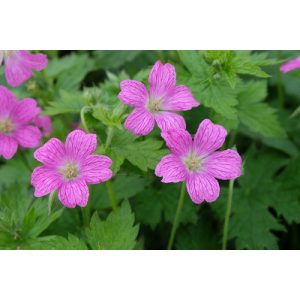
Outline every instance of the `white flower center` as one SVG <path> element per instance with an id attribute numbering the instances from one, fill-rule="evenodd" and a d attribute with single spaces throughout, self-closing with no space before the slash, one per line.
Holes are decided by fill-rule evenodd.
<path id="1" fill-rule="evenodd" d="M 156 112 L 158 112 L 160 110 L 162 102 L 161 100 L 150 99 L 147 106 L 148 110 L 153 113 Z"/>
<path id="2" fill-rule="evenodd" d="M 199 156 L 198 157 L 195 153 L 191 152 L 183 159 L 184 164 L 189 171 L 194 172 L 199 171 L 201 169 L 202 165 L 203 157 Z"/>
<path id="3" fill-rule="evenodd" d="M 13 56 L 14 51 L 12 50 L 4 50 L 4 57 L 7 58 L 9 58 L 12 54 Z"/>
<path id="4" fill-rule="evenodd" d="M 15 127 L 11 119 L 7 117 L 8 118 L 0 119 L 0 132 L 5 133 L 3 134 L 8 134 L 12 133 L 15 128 Z"/>
<path id="5" fill-rule="evenodd" d="M 60 168 L 60 172 L 63 177 L 65 180 L 69 180 L 77 178 L 79 174 L 79 168 L 78 164 L 68 161 L 65 165 Z"/>

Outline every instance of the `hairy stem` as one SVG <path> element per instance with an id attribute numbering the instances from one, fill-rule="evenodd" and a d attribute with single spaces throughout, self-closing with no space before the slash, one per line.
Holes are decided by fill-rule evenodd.
<path id="1" fill-rule="evenodd" d="M 88 134 L 89 130 L 89 129 L 86 122 L 85 117 L 85 113 L 89 111 L 90 109 L 90 107 L 89 106 L 85 106 L 81 109 L 80 114 L 81 123 L 83 127 Z"/>
<path id="2" fill-rule="evenodd" d="M 282 74 L 279 68 L 278 67 L 277 76 L 277 90 L 279 106 L 280 108 L 284 108 L 285 103 L 283 87 L 283 83 Z M 279 60 L 283 57 L 282 56 L 281 50 L 278 50 L 277 53 L 277 57 Z"/>
<path id="3" fill-rule="evenodd" d="M 107 181 L 106 184 L 107 189 L 109 198 L 111 202 L 111 204 L 113 211 L 116 211 L 117 207 L 117 201 L 112 185 L 111 181 Z"/>
<path id="4" fill-rule="evenodd" d="M 56 191 L 52 191 L 49 196 L 48 201 L 48 215 L 52 215 L 51 214 L 53 203 L 56 197 Z"/>
<path id="5" fill-rule="evenodd" d="M 229 183 L 229 188 L 228 192 L 227 205 L 225 215 L 224 226 L 223 230 L 222 249 L 224 250 L 228 249 L 227 248 L 228 230 L 230 217 L 231 213 L 232 201 L 233 194 L 234 180 L 230 180 Z"/>
<path id="6" fill-rule="evenodd" d="M 183 206 L 185 195 L 186 188 L 185 186 L 185 182 L 183 182 L 181 186 L 180 194 L 179 198 L 176 212 L 174 220 L 172 226 L 171 234 L 169 240 L 168 244 L 167 249 L 170 250 L 172 249 L 175 237 L 176 232 L 178 225 L 181 213 Z"/>

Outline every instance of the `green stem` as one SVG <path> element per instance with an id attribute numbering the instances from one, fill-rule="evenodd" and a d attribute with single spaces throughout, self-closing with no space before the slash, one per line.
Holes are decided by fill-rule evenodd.
<path id="1" fill-rule="evenodd" d="M 90 110 L 90 107 L 89 106 L 85 106 L 81 109 L 80 113 L 80 117 L 81 121 L 83 127 L 88 134 L 89 130 L 89 129 L 86 122 L 85 117 L 85 113 Z"/>
<path id="2" fill-rule="evenodd" d="M 280 108 L 284 108 L 285 98 L 284 100 L 283 83 L 282 74 L 279 68 L 278 67 L 277 76 L 277 89 L 279 105 Z M 277 58 L 280 59 L 281 59 L 282 55 L 280 50 L 278 50 L 277 53 Z"/>
<path id="3" fill-rule="evenodd" d="M 107 150 L 111 143 L 113 137 L 114 129 L 113 127 L 108 127 L 107 136 L 105 146 L 105 151 Z"/>
<path id="4" fill-rule="evenodd" d="M 227 248 L 228 230 L 230 217 L 231 213 L 232 201 L 233 194 L 234 180 L 230 180 L 229 183 L 229 187 L 228 194 L 226 211 L 225 216 L 224 227 L 223 231 L 222 248 L 224 250 L 228 249 Z"/>
<path id="5" fill-rule="evenodd" d="M 167 249 L 170 250 L 172 249 L 176 232 L 178 225 L 181 213 L 183 206 L 185 193 L 186 189 L 185 186 L 185 182 L 183 182 L 181 186 L 180 194 L 179 198 L 176 212 L 172 227 L 171 233 L 168 244 Z"/>
<path id="6" fill-rule="evenodd" d="M 106 184 L 107 189 L 109 198 L 111 202 L 111 204 L 113 211 L 116 211 L 117 207 L 117 202 L 116 198 L 112 185 L 111 181 L 107 181 Z"/>
<path id="7" fill-rule="evenodd" d="M 56 195 L 56 191 L 52 191 L 49 196 L 48 201 L 48 215 L 50 216 L 51 214 L 53 203 L 55 199 Z"/>

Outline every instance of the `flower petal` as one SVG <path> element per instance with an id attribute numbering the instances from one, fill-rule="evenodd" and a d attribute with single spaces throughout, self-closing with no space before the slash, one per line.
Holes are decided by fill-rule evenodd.
<path id="1" fill-rule="evenodd" d="M 14 156 L 17 151 L 18 145 L 17 141 L 12 137 L 4 135 L 5 134 L 0 133 L 0 155 L 2 155 L 5 159 L 9 160 L 10 159 Z"/>
<path id="2" fill-rule="evenodd" d="M 21 84 L 25 81 L 29 79 L 33 74 L 32 70 L 40 70 L 44 69 L 47 65 L 47 59 L 46 55 L 42 54 L 32 54 L 26 51 L 19 50 L 21 51 L 13 51 L 9 56 L 5 58 L 5 75 L 8 83 L 15 87 Z"/>
<path id="3" fill-rule="evenodd" d="M 153 130 L 155 123 L 154 117 L 145 109 L 143 108 L 135 108 L 127 118 L 125 122 L 124 127 L 128 130 L 132 131 L 135 135 L 146 135 L 150 133 Z"/>
<path id="4" fill-rule="evenodd" d="M 185 168 L 180 158 L 172 154 L 169 154 L 171 155 L 164 156 L 161 160 L 156 167 L 155 171 L 155 175 L 159 177 L 163 177 L 161 181 L 165 183 L 175 182 L 181 182 L 185 180 L 187 173 Z"/>
<path id="5" fill-rule="evenodd" d="M 82 179 L 78 179 L 76 180 L 75 180 L 63 183 L 59 190 L 58 197 L 62 204 L 67 207 L 70 208 L 75 208 L 77 204 L 78 205 L 84 208 L 87 204 L 89 196 L 89 191 L 86 182 Z"/>
<path id="6" fill-rule="evenodd" d="M 281 72 L 286 73 L 298 68 L 300 68 L 300 57 L 298 57 L 295 59 L 290 60 L 282 65 L 281 66 L 280 68 Z"/>
<path id="7" fill-rule="evenodd" d="M 134 80 L 123 80 L 120 85 L 121 89 L 121 91 L 118 96 L 118 97 L 124 104 L 136 107 L 144 107 L 147 101 L 148 97 L 148 93 L 146 88 L 144 84 L 138 81 Z"/>
<path id="8" fill-rule="evenodd" d="M 12 109 L 14 108 L 17 103 L 17 101 L 14 95 L 10 90 L 3 86 L 0 86 L 0 116 L 7 116 Z"/>
<path id="9" fill-rule="evenodd" d="M 187 190 L 193 202 L 197 204 L 201 204 L 203 201 L 212 202 L 216 200 L 219 196 L 220 191 L 220 187 L 218 182 L 215 178 L 208 174 L 204 173 L 194 173 L 189 175 L 187 179 Z"/>
<path id="10" fill-rule="evenodd" d="M 190 90 L 186 87 L 182 85 L 181 85 L 174 88 L 171 93 L 168 94 L 165 98 L 162 105 L 162 108 L 166 110 L 180 111 L 184 111 L 189 110 L 200 105 L 198 101 L 194 99 Z"/>
<path id="11" fill-rule="evenodd" d="M 216 125 L 209 120 L 205 118 L 201 123 L 198 128 L 197 132 L 194 138 L 194 148 L 197 153 L 203 155 L 207 155 L 213 152 L 221 147 L 224 143 L 227 133 L 226 129 L 220 125 Z"/>
<path id="12" fill-rule="evenodd" d="M 176 83 L 176 72 L 174 66 L 168 63 L 164 65 L 159 61 L 157 61 L 154 65 L 149 75 L 149 79 L 148 79 L 150 87 L 150 96 L 156 99 L 159 99 L 165 96 L 169 91 L 175 87 Z"/>
<path id="13" fill-rule="evenodd" d="M 176 129 L 186 129 L 186 124 L 184 118 L 180 115 L 175 113 L 169 112 L 159 112 L 154 115 L 156 121 L 159 128 L 163 131 L 171 130 Z"/>
<path id="14" fill-rule="evenodd" d="M 181 129 L 177 129 L 175 130 L 164 131 L 160 134 L 166 142 L 167 145 L 173 154 L 179 155 L 183 155 L 185 154 L 191 149 L 192 145 L 192 138 L 190 134 L 185 130 Z"/>
<path id="15" fill-rule="evenodd" d="M 102 155 L 89 155 L 84 161 L 81 165 L 80 171 L 81 177 L 85 180 L 87 184 L 96 184 L 109 180 L 112 176 L 113 174 L 111 170 L 109 169 L 112 163 L 112 161 L 109 157 Z"/>
<path id="16" fill-rule="evenodd" d="M 83 158 L 91 154 L 96 151 L 97 145 L 97 138 L 96 134 L 88 134 L 81 130 L 73 130 L 67 137 L 65 147 L 66 148 L 66 152 L 71 155 L 75 158 Z"/>
<path id="17" fill-rule="evenodd" d="M 205 159 L 203 167 L 204 167 L 206 172 L 218 179 L 226 180 L 230 179 L 234 179 L 241 176 L 241 170 L 242 160 L 240 156 L 237 151 L 229 149 L 224 151 L 218 151 L 210 155 Z"/>
<path id="18" fill-rule="evenodd" d="M 34 158 L 49 167 L 53 167 L 58 166 L 59 162 L 63 159 L 66 153 L 64 144 L 59 140 L 56 138 L 51 138 L 50 140 L 41 147 L 34 152 Z"/>
<path id="19" fill-rule="evenodd" d="M 43 135 L 48 136 L 51 134 L 52 130 L 52 123 L 51 118 L 47 115 L 39 115 L 41 116 L 37 116 L 34 120 L 34 123 L 40 128 L 43 134 Z"/>
<path id="20" fill-rule="evenodd" d="M 18 52 L 20 59 L 22 59 L 24 64 L 25 64 L 29 67 L 35 70 L 40 71 L 46 68 L 46 67 L 48 63 L 47 55 L 40 53 L 34 54 L 27 52 L 29 51 L 21 50 L 20 50 L 16 52 Z"/>
<path id="21" fill-rule="evenodd" d="M 31 121 L 39 114 L 41 110 L 38 106 L 36 100 L 28 98 L 17 102 L 17 104 L 14 108 L 11 113 L 12 118 L 18 123 L 27 123 Z"/>
<path id="22" fill-rule="evenodd" d="M 46 195 L 58 189 L 63 183 L 63 181 L 59 175 L 56 170 L 52 169 L 42 166 L 35 168 L 32 174 L 31 180 L 31 184 L 35 187 L 35 194 L 34 192 L 35 197 L 41 197 Z"/>
<path id="23" fill-rule="evenodd" d="M 40 131 L 37 127 L 33 126 L 29 125 L 31 126 L 23 126 L 19 128 L 14 132 L 13 136 L 22 147 L 27 148 L 34 148 L 39 146 L 42 135 Z"/>

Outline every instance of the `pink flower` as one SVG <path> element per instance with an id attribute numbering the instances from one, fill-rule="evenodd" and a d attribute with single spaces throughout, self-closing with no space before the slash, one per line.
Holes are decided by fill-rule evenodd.
<path id="1" fill-rule="evenodd" d="M 77 205 L 84 207 L 87 205 L 89 195 L 88 184 L 97 184 L 109 180 L 112 176 L 112 171 L 109 169 L 112 163 L 109 157 L 102 155 L 93 155 L 97 146 L 97 139 L 95 134 L 87 134 L 81 130 L 74 130 L 67 136 L 65 144 L 55 138 L 51 139 L 43 146 L 34 152 L 34 157 L 45 165 L 37 167 L 33 172 L 31 182 L 35 189 L 34 196 L 39 197 L 44 196 L 58 189 L 58 197 L 62 204 L 69 208 L 73 208 Z"/>
<path id="2" fill-rule="evenodd" d="M 293 59 L 288 61 L 282 65 L 281 66 L 280 68 L 281 72 L 286 73 L 298 68 L 300 68 L 300 57 L 295 58 L 297 59 Z"/>
<path id="3" fill-rule="evenodd" d="M 21 50 L 0 50 L 0 66 L 4 59 L 5 71 L 5 76 L 7 81 L 10 85 L 14 87 L 18 86 L 27 80 L 32 77 L 33 70 L 41 71 L 46 67 L 48 62 L 46 54 L 32 54 L 27 51 Z"/>
<path id="4" fill-rule="evenodd" d="M 157 61 L 150 72 L 148 80 L 150 88 L 148 92 L 144 84 L 138 81 L 132 80 L 125 80 L 120 83 L 121 91 L 118 96 L 118 97 L 124 104 L 135 107 L 133 111 L 128 117 L 125 122 L 125 128 L 131 131 L 136 135 L 147 135 L 152 131 L 156 122 L 158 126 L 161 130 L 169 130 L 173 128 L 184 128 L 186 127 L 184 119 L 181 115 L 174 113 L 174 111 L 184 111 L 189 110 L 200 105 L 200 103 L 194 99 L 190 90 L 183 85 L 176 86 L 176 74 L 174 66 L 168 63 L 164 65 L 159 61 Z"/>
<path id="5" fill-rule="evenodd" d="M 49 136 L 51 134 L 52 130 L 52 125 L 51 118 L 49 116 L 45 115 L 40 115 L 35 118 L 34 122 L 36 125 L 36 126 L 40 128 L 44 136 Z"/>
<path id="6" fill-rule="evenodd" d="M 165 140 L 168 147 L 171 151 L 171 154 L 164 156 L 156 167 L 155 172 L 156 176 L 163 177 L 161 181 L 165 183 L 186 181 L 188 192 L 193 202 L 199 204 L 204 201 L 211 202 L 215 201 L 219 196 L 220 188 L 217 179 L 225 180 L 237 178 L 241 175 L 241 165 L 242 161 L 240 155 L 234 150 L 217 151 L 224 143 L 227 132 L 222 126 L 213 124 L 209 119 L 204 119 L 200 125 L 193 140 L 191 136 L 186 130 L 180 129 L 162 132 L 162 136 Z"/>
<path id="7" fill-rule="evenodd" d="M 2 155 L 6 159 L 11 159 L 17 151 L 18 145 L 24 148 L 34 148 L 38 146 L 42 135 L 39 129 L 35 126 L 30 125 L 40 112 L 40 109 L 34 99 L 27 98 L 19 101 L 16 98 L 6 87 L 0 86 L 0 156 Z"/>

